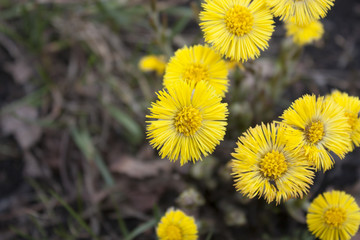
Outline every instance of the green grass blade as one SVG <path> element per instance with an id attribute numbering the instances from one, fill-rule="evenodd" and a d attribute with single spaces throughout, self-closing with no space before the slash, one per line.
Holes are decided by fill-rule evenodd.
<path id="1" fill-rule="evenodd" d="M 213 233 L 214 232 L 210 232 L 209 234 L 208 232 L 208 236 L 207 234 L 206 240 L 211 240 Z"/>
<path id="2" fill-rule="evenodd" d="M 78 147 L 87 159 L 90 160 L 94 159 L 95 155 L 95 148 L 92 143 L 92 141 L 90 135 L 87 130 L 80 130 L 76 128 L 72 128 L 71 130 L 71 134 L 73 138 L 73 139 Z"/>
<path id="3" fill-rule="evenodd" d="M 38 219 L 34 216 L 30 215 L 31 222 L 33 222 L 36 228 L 39 232 L 41 236 L 42 239 L 46 239 L 47 237 L 45 230 L 41 224 L 39 223 Z"/>
<path id="4" fill-rule="evenodd" d="M 192 20 L 192 16 L 183 16 L 182 18 L 178 20 L 175 26 L 173 27 L 171 32 L 170 39 L 172 39 L 178 34 L 184 30 L 188 23 Z"/>
<path id="5" fill-rule="evenodd" d="M 110 172 L 109 171 L 100 154 L 98 153 L 96 153 L 94 160 L 107 185 L 108 186 L 110 187 L 115 185 L 115 183 Z"/>
<path id="6" fill-rule="evenodd" d="M 11 112 L 18 107 L 24 105 L 37 106 L 41 105 L 45 95 L 47 94 L 49 90 L 48 87 L 43 87 L 24 97 L 9 104 L 5 106 L 0 110 L 0 114 L 3 114 Z"/>
<path id="7" fill-rule="evenodd" d="M 114 197 L 114 195 L 111 195 L 110 198 L 115 209 L 117 217 L 118 225 L 121 232 L 124 238 L 127 238 L 129 234 L 129 232 L 126 225 L 124 220 L 123 219 L 121 212 L 117 203 Z"/>
<path id="8" fill-rule="evenodd" d="M 93 239 L 99 239 L 96 235 L 86 223 L 79 214 L 76 213 L 73 208 L 72 208 L 57 194 L 53 191 L 50 191 L 50 193 L 69 213 L 80 225 L 82 227 L 90 234 Z"/>
<path id="9" fill-rule="evenodd" d="M 24 233 L 20 230 L 12 226 L 10 228 L 11 232 L 12 231 L 23 238 L 29 240 L 36 240 L 36 239 Z"/>
<path id="10" fill-rule="evenodd" d="M 129 234 L 128 230 L 126 226 L 125 222 L 120 214 L 119 210 L 118 212 L 117 210 L 118 224 L 121 232 L 125 238 L 128 238 Z"/>
<path id="11" fill-rule="evenodd" d="M 66 232 L 67 231 L 62 228 L 58 228 L 54 230 L 54 234 L 58 236 L 59 237 L 61 238 L 59 239 L 68 240 L 74 240 L 75 238 L 75 237 Z"/>
<path id="12" fill-rule="evenodd" d="M 133 230 L 124 240 L 131 240 L 133 239 L 142 233 L 148 230 L 149 229 L 154 227 L 157 222 L 156 219 L 152 219 L 146 222 L 147 223 L 142 224 Z"/>
<path id="13" fill-rule="evenodd" d="M 160 221 L 161 217 L 162 217 L 159 206 L 156 204 L 154 204 L 153 209 L 153 215 L 157 221 Z"/>
<path id="14" fill-rule="evenodd" d="M 87 130 L 79 130 L 76 128 L 72 128 L 71 130 L 71 134 L 74 140 L 74 141 L 78 147 L 89 161 L 93 160 L 97 166 L 108 187 L 114 186 L 114 181 L 111 174 L 108 169 L 101 156 L 96 149 L 93 144 L 89 133 Z"/>
<path id="15" fill-rule="evenodd" d="M 128 140 L 135 144 L 140 143 L 143 138 L 144 137 L 142 129 L 136 122 L 127 113 L 112 105 L 105 105 L 106 108 L 109 113 L 124 129 L 128 134 Z"/>

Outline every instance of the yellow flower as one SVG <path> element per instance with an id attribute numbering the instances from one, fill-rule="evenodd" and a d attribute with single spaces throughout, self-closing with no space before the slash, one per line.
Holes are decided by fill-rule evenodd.
<path id="1" fill-rule="evenodd" d="M 311 232 L 318 238 L 322 240 L 349 240 L 358 230 L 360 222 L 360 209 L 355 200 L 352 196 L 342 191 L 330 191 L 322 194 L 315 198 L 309 207 L 307 215 L 307 224 L 310 232 Z"/>
<path id="2" fill-rule="evenodd" d="M 305 150 L 305 153 L 311 163 L 315 166 L 317 171 L 321 169 L 325 171 L 333 167 L 334 160 L 328 151 L 332 151 L 342 159 L 351 148 L 350 131 L 350 126 L 342 108 L 332 101 L 327 101 L 322 97 L 317 97 L 314 95 L 304 95 L 304 96 L 296 100 L 282 115 L 283 122 L 289 126 L 286 132 L 288 140 L 288 145 L 302 151 Z"/>
<path id="3" fill-rule="evenodd" d="M 228 71 L 226 67 L 225 61 L 221 59 L 221 56 L 216 53 L 210 48 L 207 46 L 197 45 L 189 48 L 185 46 L 185 47 L 176 51 L 175 56 L 171 58 L 165 70 L 164 83 L 165 87 L 169 87 L 180 80 L 188 83 L 195 84 L 203 80 L 215 89 L 216 93 L 223 97 L 224 97 L 228 87 L 228 78 L 227 80 Z"/>
<path id="4" fill-rule="evenodd" d="M 300 25 L 295 22 L 294 18 L 289 19 L 291 20 L 285 22 L 285 27 L 287 32 L 287 36 L 291 36 L 295 44 L 302 46 L 306 44 L 309 44 L 317 40 L 321 39 L 322 35 L 323 37 L 324 29 L 322 24 L 320 21 L 316 20 L 304 25 Z"/>
<path id="5" fill-rule="evenodd" d="M 145 72 L 156 71 L 156 72 L 159 76 L 163 74 L 166 66 L 165 58 L 163 55 L 159 56 L 153 55 L 148 55 L 141 58 L 138 66 L 141 71 Z"/>
<path id="6" fill-rule="evenodd" d="M 359 147 L 360 143 L 360 120 L 359 116 L 360 110 L 360 102 L 359 97 L 351 96 L 350 96 L 346 93 L 341 93 L 340 91 L 336 90 L 331 93 L 331 95 L 327 97 L 333 100 L 345 110 L 345 115 L 351 128 L 350 136 L 352 141 L 351 151 L 352 150 L 353 150 L 355 146 Z"/>
<path id="7" fill-rule="evenodd" d="M 294 21 L 299 25 L 303 25 L 308 24 L 313 21 L 322 18 L 326 16 L 327 12 L 334 4 L 334 0 L 265 0 L 273 13 L 276 17 L 280 17 L 281 20 L 288 20 L 292 17 L 294 17 Z"/>
<path id="8" fill-rule="evenodd" d="M 263 0 L 256 0 L 252 1 L 248 0 L 207 0 L 202 5 L 204 9 L 200 14 L 200 26 L 204 33 L 205 41 L 211 44 L 214 49 L 232 60 L 244 62 L 249 59 L 253 59 L 259 57 L 261 48 L 262 51 L 268 47 L 268 42 L 274 30 L 273 22 L 273 18 L 269 10 Z"/>
<path id="9" fill-rule="evenodd" d="M 180 210 L 169 209 L 165 215 L 161 219 L 158 225 L 156 230 L 159 240 L 198 240 L 198 233 L 196 224 L 193 217 L 188 216 Z"/>
<path id="10" fill-rule="evenodd" d="M 243 71 L 245 71 L 245 67 L 244 66 L 241 62 L 231 61 L 226 61 L 227 67 L 229 71 L 234 71 L 237 67 Z"/>
<path id="11" fill-rule="evenodd" d="M 159 99 L 154 103 L 150 109 L 151 114 L 146 117 L 155 120 L 147 121 L 147 135 L 150 140 L 150 144 L 155 148 L 160 150 L 159 154 L 162 158 L 167 157 L 172 161 L 176 161 L 179 157 L 181 165 L 191 160 L 194 162 L 201 159 L 201 155 L 206 156 L 211 153 L 224 137 L 227 123 L 226 120 L 228 112 L 226 103 L 221 103 L 221 97 L 215 93 L 215 91 L 203 81 L 197 83 L 195 87 L 191 86 L 184 82 L 180 81 L 165 90 L 160 91 L 157 95 Z"/>
<path id="12" fill-rule="evenodd" d="M 232 160 L 232 168 L 236 189 L 250 198 L 257 196 L 265 198 L 268 203 L 276 200 L 277 205 L 282 200 L 287 200 L 292 197 L 301 197 L 309 191 L 309 185 L 313 184 L 314 170 L 310 167 L 305 155 L 294 151 L 286 145 L 286 141 L 284 133 L 285 129 L 284 125 L 278 125 L 272 123 L 251 128 L 239 138 L 235 152 L 231 154 L 235 159 Z"/>

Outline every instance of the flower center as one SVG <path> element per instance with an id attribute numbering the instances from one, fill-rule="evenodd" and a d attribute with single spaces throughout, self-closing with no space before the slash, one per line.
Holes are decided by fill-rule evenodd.
<path id="1" fill-rule="evenodd" d="M 179 240 L 183 239 L 182 236 L 181 229 L 177 226 L 173 225 L 169 225 L 166 230 L 167 234 L 167 238 L 165 239 L 170 240 Z"/>
<path id="2" fill-rule="evenodd" d="M 227 11 L 225 15 L 225 21 L 227 29 L 233 34 L 240 37 L 248 33 L 252 30 L 253 26 L 254 19 L 250 11 L 246 7 L 237 5 Z"/>
<path id="3" fill-rule="evenodd" d="M 354 130 L 356 125 L 356 122 L 358 118 L 357 115 L 351 112 L 345 112 L 345 116 L 348 118 L 348 122 L 351 127 L 352 130 Z"/>
<path id="4" fill-rule="evenodd" d="M 346 212 L 345 210 L 341 208 L 334 207 L 327 210 L 324 215 L 325 222 L 330 226 L 335 227 L 339 227 L 346 219 Z"/>
<path id="5" fill-rule="evenodd" d="M 324 124 L 319 121 L 315 121 L 306 126 L 305 131 L 305 133 L 307 140 L 314 144 L 318 143 L 323 137 L 324 135 Z"/>
<path id="6" fill-rule="evenodd" d="M 197 83 L 202 80 L 207 80 L 209 79 L 209 75 L 208 70 L 206 67 L 201 64 L 195 63 L 191 64 L 186 68 L 186 69 L 183 74 L 183 77 L 187 83 L 191 83 L 192 82 Z"/>
<path id="7" fill-rule="evenodd" d="M 273 150 L 272 151 L 267 153 L 261 160 L 260 165 L 260 169 L 264 176 L 270 178 L 274 180 L 278 179 L 287 169 L 287 163 L 285 158 L 283 154 L 277 151 Z"/>
<path id="8" fill-rule="evenodd" d="M 176 130 L 180 133 L 182 133 L 186 136 L 188 136 L 192 135 L 200 128 L 202 120 L 202 117 L 198 109 L 195 108 L 190 105 L 191 106 L 185 107 L 176 115 L 175 120 L 175 126 Z"/>

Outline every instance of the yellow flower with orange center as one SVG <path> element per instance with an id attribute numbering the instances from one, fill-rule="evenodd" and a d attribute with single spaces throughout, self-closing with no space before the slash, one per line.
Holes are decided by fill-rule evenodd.
<path id="1" fill-rule="evenodd" d="M 310 167 L 305 155 L 295 151 L 287 146 L 285 135 L 285 126 L 273 123 L 268 125 L 263 124 L 250 129 L 240 137 L 237 143 L 237 147 L 232 155 L 234 158 L 232 161 L 232 170 L 235 182 L 236 189 L 250 198 L 257 196 L 265 198 L 268 203 L 276 200 L 277 204 L 292 197 L 296 198 L 301 197 L 307 193 L 312 182 L 314 175 L 313 169 Z"/>
<path id="2" fill-rule="evenodd" d="M 142 57 L 139 62 L 138 66 L 141 71 L 146 72 L 156 71 L 156 72 L 159 76 L 163 74 L 165 70 L 166 63 L 165 61 L 165 57 L 161 55 L 160 56 L 152 55 L 148 55 L 143 57 Z"/>
<path id="3" fill-rule="evenodd" d="M 292 37 L 294 43 L 300 46 L 306 45 L 311 43 L 317 40 L 321 39 L 324 33 L 324 29 L 322 24 L 319 20 L 315 20 L 309 23 L 304 25 L 300 25 L 295 22 L 294 18 L 291 18 L 291 19 L 285 22 L 286 34 L 288 36 Z"/>
<path id="4" fill-rule="evenodd" d="M 180 210 L 169 209 L 165 215 L 161 219 L 157 227 L 156 232 L 159 240 L 198 240 L 198 233 L 194 218 L 186 215 L 185 213 Z"/>
<path id="5" fill-rule="evenodd" d="M 202 81 L 206 82 L 209 86 L 213 87 L 217 94 L 224 98 L 229 84 L 227 78 L 228 72 L 225 61 L 214 50 L 207 46 L 197 45 L 190 47 L 184 47 L 176 51 L 174 55 L 170 60 L 166 67 L 164 79 L 164 83 L 165 87 L 170 87 L 174 84 L 180 81 L 183 81 L 191 85 L 195 85 L 199 82 Z"/>
<path id="6" fill-rule="evenodd" d="M 322 240 L 348 240 L 355 235 L 359 228 L 360 222 L 360 209 L 355 200 L 352 196 L 342 191 L 330 191 L 322 194 L 315 198 L 311 204 L 310 204 L 306 218 L 309 231 L 313 233 L 316 237 Z"/>
<path id="7" fill-rule="evenodd" d="M 162 158 L 167 157 L 172 161 L 180 160 L 181 166 L 189 161 L 194 162 L 211 153 L 224 137 L 227 123 L 227 118 L 228 112 L 226 103 L 221 103 L 221 97 L 216 94 L 215 90 L 204 81 L 198 82 L 195 86 L 190 85 L 183 81 L 180 81 L 157 93 L 159 100 L 152 104 L 148 117 L 147 135 L 150 140 L 150 143 L 154 148 L 159 149 L 159 153 Z"/>
<path id="8" fill-rule="evenodd" d="M 325 100 L 324 97 L 317 97 L 314 95 L 304 95 L 304 96 L 294 101 L 290 108 L 284 111 L 283 115 L 281 117 L 287 126 L 286 136 L 288 141 L 288 145 L 299 151 L 304 151 L 310 163 L 314 165 L 316 169 L 326 171 L 333 167 L 334 161 L 329 151 L 331 151 L 343 159 L 347 153 L 351 150 L 350 129 L 350 126 L 346 117 L 344 109 L 334 102 L 333 101 Z"/>
<path id="9" fill-rule="evenodd" d="M 288 20 L 293 17 L 294 22 L 299 25 L 305 25 L 316 20 L 320 19 L 325 17 L 328 11 L 334 4 L 335 0 L 265 0 L 274 15 L 274 16 L 278 17 L 282 20 Z"/>
<path id="10" fill-rule="evenodd" d="M 359 97 L 355 96 L 349 96 L 347 93 L 336 90 L 326 97 L 334 101 L 343 108 L 345 112 L 344 113 L 350 126 L 350 135 L 352 142 L 351 150 L 352 150 L 356 147 L 360 146 L 360 120 L 359 116 L 360 110 L 360 102 Z"/>
<path id="11" fill-rule="evenodd" d="M 245 61 L 259 57 L 261 50 L 265 50 L 268 46 L 268 42 L 274 30 L 274 25 L 273 17 L 263 0 L 206 0 L 202 5 L 204 10 L 200 14 L 200 26 L 204 34 L 205 41 L 210 44 L 218 52 L 222 55 L 234 61 Z"/>

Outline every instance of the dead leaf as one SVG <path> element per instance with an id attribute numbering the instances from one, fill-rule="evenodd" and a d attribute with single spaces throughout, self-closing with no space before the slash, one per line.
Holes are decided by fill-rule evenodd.
<path id="1" fill-rule="evenodd" d="M 34 124 L 38 116 L 38 112 L 35 108 L 28 106 L 20 106 L 12 112 L 3 115 L 1 119 L 1 126 L 3 131 L 5 135 L 14 134 L 15 138 L 19 144 L 23 149 L 28 149 L 36 143 L 39 139 L 41 135 L 42 131 L 41 126 Z"/>
<path id="2" fill-rule="evenodd" d="M 130 177 L 138 179 L 145 179 L 143 178 L 158 176 L 162 172 L 168 172 L 171 170 L 172 166 L 170 162 L 161 160 L 154 160 L 142 161 L 137 159 L 131 156 L 125 155 L 121 157 L 110 166 L 110 170 L 117 173 L 124 174 Z"/>
<path id="3" fill-rule="evenodd" d="M 156 178 L 151 178 L 146 180 L 142 180 L 134 181 L 133 179 L 129 179 L 125 180 L 126 184 L 124 189 L 122 191 L 125 195 L 133 207 L 133 208 L 143 212 L 149 210 L 153 208 L 154 204 L 158 203 L 161 195 L 163 194 L 169 181 L 166 181 L 167 177 L 160 177 Z"/>

